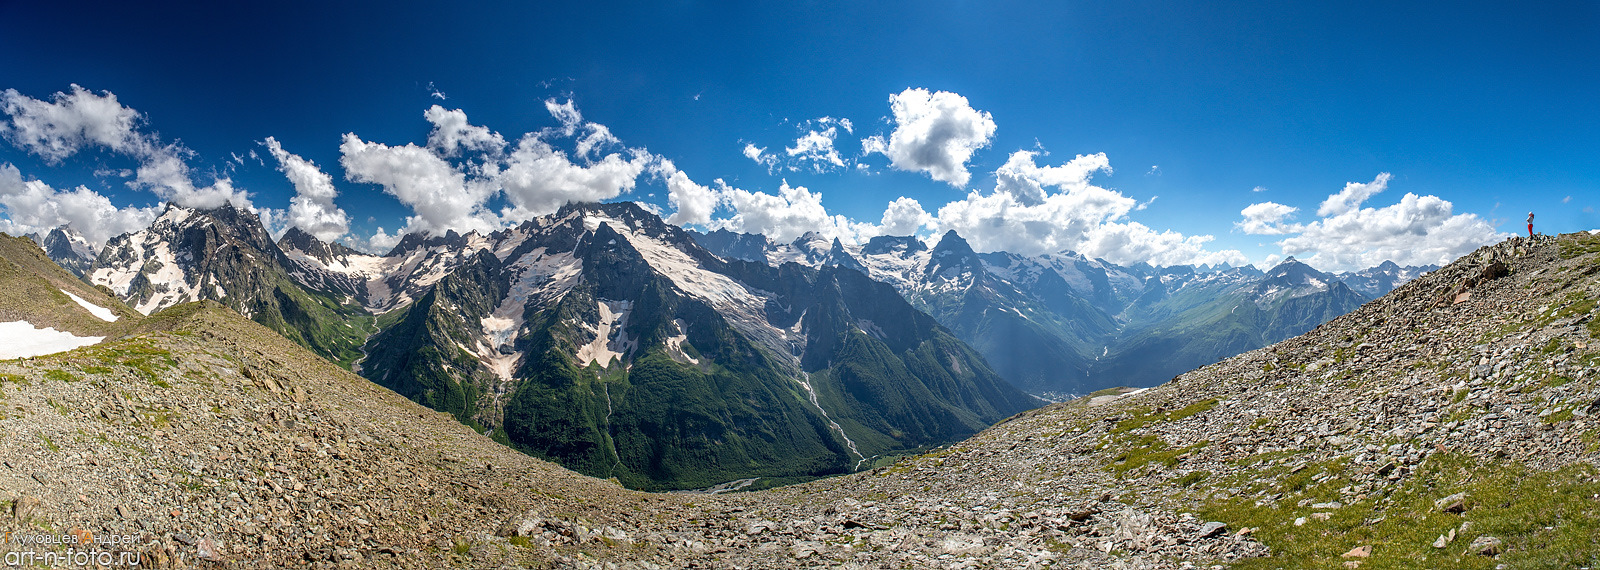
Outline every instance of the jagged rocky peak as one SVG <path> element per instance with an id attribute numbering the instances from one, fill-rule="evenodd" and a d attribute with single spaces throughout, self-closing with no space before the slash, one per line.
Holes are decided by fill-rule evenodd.
<path id="1" fill-rule="evenodd" d="M 734 232 L 724 229 L 718 229 L 708 233 L 690 231 L 691 236 L 702 246 L 720 256 L 725 258 L 761 262 L 765 262 L 773 244 L 765 235 Z"/>
<path id="2" fill-rule="evenodd" d="M 927 250 L 926 243 L 914 236 L 877 236 L 870 239 L 863 247 L 861 251 L 862 255 L 874 255 L 895 254 L 908 255 Z"/>
<path id="3" fill-rule="evenodd" d="M 925 269 L 925 274 L 935 274 L 948 269 L 976 271 L 982 268 L 981 261 L 965 239 L 961 238 L 953 229 L 943 235 L 938 243 L 932 250 L 930 259 Z"/>
<path id="4" fill-rule="evenodd" d="M 1371 298 L 1377 298 L 1387 293 L 1400 285 L 1417 278 L 1425 274 L 1440 269 L 1435 265 L 1413 266 L 1402 266 L 1392 260 L 1388 260 L 1376 266 L 1352 272 L 1339 273 L 1337 277 L 1355 290 Z"/>
<path id="5" fill-rule="evenodd" d="M 86 278 L 98 285 L 105 285 L 141 313 L 147 314 L 176 304 L 210 298 L 220 300 L 243 313 L 253 310 L 239 300 L 241 288 L 259 292 L 261 276 L 280 267 L 288 261 L 272 240 L 255 213 L 226 204 L 213 209 L 191 209 L 169 203 L 161 215 L 148 228 L 112 238 L 86 273 Z"/>
<path id="6" fill-rule="evenodd" d="M 418 249 L 430 249 L 442 246 L 453 249 L 464 248 L 468 243 L 470 234 L 464 235 L 452 230 L 448 230 L 443 236 L 424 232 L 417 232 L 406 234 L 396 246 L 386 253 L 385 257 L 401 256 Z"/>
<path id="7" fill-rule="evenodd" d="M 891 288 L 850 270 L 723 260 L 701 247 L 688 232 L 631 203 L 568 205 L 517 230 L 520 243 L 493 243 L 452 269 L 366 344 L 362 375 L 488 431 L 501 430 L 508 441 L 583 472 L 615 477 L 632 486 L 699 486 L 742 477 L 849 471 L 887 451 L 920 446 L 974 431 L 1034 403 L 991 371 L 981 357 L 914 309 Z M 706 426 L 686 435 L 646 418 L 691 416 Z M 844 265 L 850 259 L 848 246 L 830 239 L 820 243 L 820 252 Z M 676 450 L 705 444 L 719 450 L 715 460 Z M 799 434 L 775 444 L 765 437 L 770 433 Z M 845 387 L 869 386 L 858 395 Z"/>
<path id="8" fill-rule="evenodd" d="M 832 241 L 824 264 L 829 265 L 844 267 L 857 270 L 863 273 L 869 273 L 868 268 L 859 260 L 849 252 L 840 239 L 835 237 Z"/>
<path id="9" fill-rule="evenodd" d="M 62 226 L 53 229 L 42 237 L 34 236 L 47 256 L 73 274 L 82 277 L 93 264 L 98 252 L 85 236 L 69 226 Z"/>
<path id="10" fill-rule="evenodd" d="M 792 242 L 793 246 L 806 252 L 822 251 L 829 246 L 829 240 L 816 231 L 807 231 Z"/>
<path id="11" fill-rule="evenodd" d="M 1291 256 L 1287 258 L 1267 272 L 1261 282 L 1261 286 L 1283 286 L 1324 285 L 1333 280 L 1332 276 L 1317 270 Z"/>
<path id="12" fill-rule="evenodd" d="M 318 259 L 326 263 L 332 261 L 346 258 L 352 255 L 365 255 L 340 243 L 332 242 L 325 242 L 297 227 L 291 227 L 278 239 L 277 246 L 286 251 L 296 251 Z"/>

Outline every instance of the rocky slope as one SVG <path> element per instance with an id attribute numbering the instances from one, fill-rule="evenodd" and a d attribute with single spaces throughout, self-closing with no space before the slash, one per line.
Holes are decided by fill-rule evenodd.
<path id="1" fill-rule="evenodd" d="M 0 233 L 0 306 L 0 322 L 26 321 L 39 328 L 47 327 L 81 336 L 116 338 L 132 330 L 139 314 L 130 309 L 104 288 L 90 286 L 55 263 L 28 238 L 14 237 Z"/>
<path id="2" fill-rule="evenodd" d="M 740 497 L 741 517 L 775 529 L 792 552 L 894 565 L 1021 567 L 1047 558 L 1090 566 L 1168 567 L 1225 562 L 1248 568 L 1390 567 L 1581 567 L 1600 563 L 1593 532 L 1600 527 L 1600 424 L 1600 357 L 1596 299 L 1600 299 L 1600 237 L 1581 234 L 1536 240 L 1515 239 L 1481 250 L 1306 334 L 1196 370 L 1156 388 L 1114 393 L 1026 412 L 961 444 L 877 471 Z M 831 499 L 829 516 L 807 517 L 820 496 Z M 1112 560 L 1088 561 L 1094 552 L 1112 553 Z"/>

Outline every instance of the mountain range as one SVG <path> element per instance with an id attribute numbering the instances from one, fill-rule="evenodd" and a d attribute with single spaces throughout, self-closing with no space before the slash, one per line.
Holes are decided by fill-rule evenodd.
<path id="1" fill-rule="evenodd" d="M 1264 274 L 1251 268 L 1119 266 L 1069 253 L 1028 257 L 1001 252 L 978 254 L 952 231 L 931 248 L 914 237 L 878 237 L 859 247 L 809 234 L 790 244 L 776 244 L 759 235 L 685 231 L 630 203 L 576 205 L 494 234 L 408 235 L 384 256 L 366 254 L 291 228 L 274 242 L 254 214 L 227 206 L 203 211 L 170 206 L 149 228 L 113 238 L 90 264 L 67 227 L 42 238 L 53 258 L 146 315 L 186 302 L 213 300 L 380 384 L 527 453 L 640 489 L 694 488 L 754 476 L 772 484 L 864 469 L 906 453 L 954 441 L 1040 402 L 1025 392 L 1060 398 L 1109 386 L 1153 384 L 1189 368 L 1299 334 L 1366 301 L 1339 280 L 1291 259 Z M 1423 270 L 1389 266 L 1362 273 L 1365 288 L 1392 286 Z"/>
<path id="2" fill-rule="evenodd" d="M 956 232 L 946 232 L 932 247 L 915 237 L 880 236 L 856 247 L 808 233 L 790 243 L 776 243 L 764 236 L 721 231 L 691 234 L 705 247 L 724 258 L 856 269 L 896 288 L 914 306 L 930 314 L 981 353 L 999 374 L 1030 393 L 1063 399 L 1114 386 L 1156 385 L 1186 370 L 1298 335 L 1437 267 L 1399 267 L 1391 262 L 1359 272 L 1336 275 L 1322 273 L 1290 257 L 1265 273 L 1252 267 L 1122 266 L 1070 252 L 1033 256 L 1003 252 L 977 253 Z"/>
<path id="3" fill-rule="evenodd" d="M 854 270 L 722 260 L 700 247 L 685 231 L 630 203 L 580 205 L 489 235 L 408 236 L 384 256 L 368 255 L 291 229 L 274 243 L 254 214 L 227 206 L 201 211 L 170 207 L 147 229 L 113 238 L 83 274 L 146 315 L 200 299 L 215 301 L 398 393 L 442 411 L 516 449 L 637 488 L 692 488 L 747 477 L 765 477 L 768 484 L 864 469 L 895 456 L 957 440 L 1040 402 L 993 373 L 980 355 L 886 286 Z"/>

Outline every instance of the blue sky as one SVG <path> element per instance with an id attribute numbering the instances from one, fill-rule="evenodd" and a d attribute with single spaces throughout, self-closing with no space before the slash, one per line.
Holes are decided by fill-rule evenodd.
<path id="1" fill-rule="evenodd" d="M 301 219 L 344 215 L 321 233 L 364 244 L 381 225 L 380 245 L 398 231 L 511 224 L 569 197 L 641 200 L 671 216 L 692 198 L 715 209 L 676 216 L 691 225 L 764 232 L 782 240 L 808 228 L 855 240 L 909 227 L 925 236 L 955 228 L 981 249 L 1076 250 L 1118 262 L 1270 262 L 1289 252 L 1329 270 L 1390 258 L 1421 263 L 1455 256 L 1522 227 L 1527 210 L 1536 210 L 1541 232 L 1600 228 L 1600 109 L 1600 4 L 1354 3 L 1218 6 L 1150 2 L 1017 4 L 996 2 L 806 3 L 775 7 L 687 2 L 523 4 L 482 7 L 391 2 L 328 7 L 317 3 L 246 6 L 72 6 L 0 2 L 0 90 L 8 90 L 7 122 L 0 171 L 0 202 L 13 230 L 93 214 L 132 225 L 150 214 L 132 208 L 241 195 L 281 226 L 293 217 L 290 197 L 306 193 Z M 72 98 L 75 83 L 87 102 L 115 101 L 138 116 L 122 144 L 29 129 L 26 120 Z M 463 114 L 469 126 L 453 151 L 428 141 L 438 131 L 423 113 L 436 104 L 440 121 Z M 408 159 L 444 165 L 465 182 L 440 184 Z M 163 161 L 170 167 L 144 176 L 118 173 Z M 594 150 L 579 156 L 576 146 L 600 127 Z M 683 203 L 668 203 L 674 171 Z M 551 109 L 583 117 L 568 128 Z M 745 154 L 747 145 L 765 149 L 760 163 Z"/>

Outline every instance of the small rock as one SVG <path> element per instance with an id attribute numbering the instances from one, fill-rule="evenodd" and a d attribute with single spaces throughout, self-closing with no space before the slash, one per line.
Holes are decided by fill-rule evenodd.
<path id="1" fill-rule="evenodd" d="M 1294 520 L 1294 526 L 1301 526 L 1305 525 L 1309 520 L 1305 517 L 1300 517 Z"/>
<path id="2" fill-rule="evenodd" d="M 213 562 L 221 562 L 223 558 L 220 553 L 220 546 L 208 538 L 199 540 L 197 548 L 198 555 L 201 559 Z"/>
<path id="3" fill-rule="evenodd" d="M 172 534 L 172 538 L 176 541 L 186 545 L 193 546 L 197 544 L 198 540 L 192 536 L 181 532 Z"/>
<path id="4" fill-rule="evenodd" d="M 1476 554 L 1484 556 L 1493 556 L 1502 553 L 1503 541 L 1497 537 L 1489 536 L 1480 536 L 1471 542 L 1466 552 L 1469 554 Z"/>
<path id="5" fill-rule="evenodd" d="M 1442 512 L 1451 513 L 1459 513 L 1464 512 L 1466 493 L 1458 493 L 1439 499 L 1434 502 L 1436 508 Z"/>
<path id="6" fill-rule="evenodd" d="M 1367 558 L 1371 556 L 1373 547 L 1370 545 L 1364 545 L 1352 549 L 1340 556 L 1344 558 Z"/>
<path id="7" fill-rule="evenodd" d="M 1342 508 L 1343 504 L 1339 502 L 1327 502 L 1325 503 L 1316 503 L 1310 506 L 1314 509 L 1325 510 L 1336 510 Z"/>
<path id="8" fill-rule="evenodd" d="M 18 498 L 13 502 L 12 509 L 12 514 L 15 520 L 19 521 L 25 521 L 31 518 L 37 510 L 40 504 L 39 499 L 29 496 L 23 496 Z"/>
<path id="9" fill-rule="evenodd" d="M 1449 543 L 1453 541 L 1457 534 L 1456 529 L 1451 529 L 1445 534 L 1439 536 L 1437 540 L 1433 543 L 1433 547 L 1440 549 L 1445 548 Z"/>
<path id="10" fill-rule="evenodd" d="M 1199 532 L 1199 538 L 1208 538 L 1222 533 L 1226 530 L 1227 526 L 1225 523 L 1219 522 L 1208 522 L 1202 526 Z"/>

